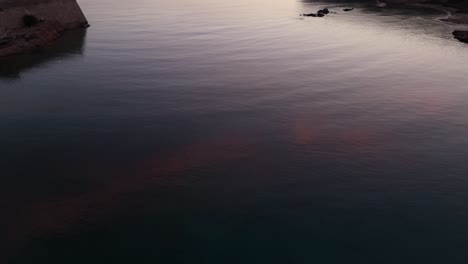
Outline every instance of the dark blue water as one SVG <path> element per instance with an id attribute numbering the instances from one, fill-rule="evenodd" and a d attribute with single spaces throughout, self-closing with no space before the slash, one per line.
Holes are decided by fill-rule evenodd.
<path id="1" fill-rule="evenodd" d="M 162 0 L 83 0 L 79 1 L 92 26 L 86 31 L 71 31 L 51 46 L 30 54 L 0 60 L 0 238 L 2 263 L 349 263 L 467 263 L 468 252 L 468 46 L 451 39 L 451 30 L 462 27 L 438 21 L 447 15 L 443 10 L 422 7 L 380 8 L 372 4 L 356 4 L 353 13 L 340 11 L 351 4 L 287 0 L 268 1 Z M 327 6 L 338 13 L 319 19 L 298 17 L 299 13 L 312 12 Z"/>

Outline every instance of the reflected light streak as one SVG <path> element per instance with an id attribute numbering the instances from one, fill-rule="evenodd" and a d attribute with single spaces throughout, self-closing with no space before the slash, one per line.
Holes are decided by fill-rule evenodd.
<path id="1" fill-rule="evenodd" d="M 152 157 L 138 165 L 135 173 L 117 173 L 116 177 L 103 188 L 71 198 L 58 201 L 38 201 L 31 204 L 19 204 L 15 206 L 16 214 L 11 214 L 5 236 L 3 236 L 4 242 L 8 242 L 8 248 L 11 256 L 2 256 L 8 258 L 18 254 L 19 250 L 35 239 L 65 232 L 77 228 L 86 223 L 101 221 L 112 218 L 112 214 L 125 209 L 125 204 L 131 202 L 126 199 L 127 195 L 143 192 L 173 180 L 170 176 L 192 169 L 223 162 L 241 159 L 250 155 L 253 150 L 248 143 L 248 138 L 241 136 L 226 136 L 212 140 L 197 142 L 179 149 L 164 156 Z"/>

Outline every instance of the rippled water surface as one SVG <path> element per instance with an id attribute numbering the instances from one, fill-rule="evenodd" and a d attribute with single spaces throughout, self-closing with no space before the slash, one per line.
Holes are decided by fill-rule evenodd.
<path id="1" fill-rule="evenodd" d="M 380 8 L 371 3 L 354 4 L 288 0 L 133 0 L 83 0 L 79 1 L 92 26 L 87 32 L 73 31 L 40 52 L 0 60 L 0 203 L 2 210 L 0 243 L 5 251 L 0 257 L 2 263 L 397 263 L 468 263 L 468 46 L 451 39 L 451 30 L 464 27 L 438 21 L 448 15 L 444 10 L 418 6 L 406 8 Z M 302 18 L 298 14 L 313 12 L 325 6 L 336 12 L 324 18 Z M 357 7 L 351 12 L 342 12 L 343 7 Z"/>

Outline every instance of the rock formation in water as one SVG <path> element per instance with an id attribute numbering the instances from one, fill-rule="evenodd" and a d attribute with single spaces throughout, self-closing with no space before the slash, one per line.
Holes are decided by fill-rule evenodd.
<path id="1" fill-rule="evenodd" d="M 302 16 L 309 17 L 323 17 L 331 12 L 329 10 L 328 8 L 324 8 L 326 9 L 322 9 L 318 11 L 317 12 L 317 13 L 302 14 Z"/>
<path id="2" fill-rule="evenodd" d="M 64 30 L 82 27 L 90 26 L 76 0 L 0 0 L 0 57 L 29 51 L 43 46 L 59 37 Z"/>
<path id="3" fill-rule="evenodd" d="M 453 33 L 454 37 L 460 41 L 463 42 L 468 43 L 468 31 L 455 30 Z"/>

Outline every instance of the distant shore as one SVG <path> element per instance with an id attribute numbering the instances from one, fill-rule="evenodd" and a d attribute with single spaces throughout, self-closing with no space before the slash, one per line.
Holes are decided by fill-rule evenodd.
<path id="1" fill-rule="evenodd" d="M 425 4 L 431 6 L 438 6 L 444 10 L 449 11 L 450 14 L 445 21 L 461 24 L 468 24 L 468 1 L 465 3 L 460 2 L 451 0 L 379 0 L 382 2 L 389 4 Z"/>
<path id="2" fill-rule="evenodd" d="M 436 6 L 448 12 L 447 18 L 440 19 L 443 21 L 458 24 L 468 25 L 468 1 L 464 1 L 462 2 L 454 0 L 379 0 L 387 4 L 426 4 L 434 7 Z M 454 38 L 455 38 L 462 42 L 468 43 L 468 30 L 456 30 L 452 32 Z"/>

